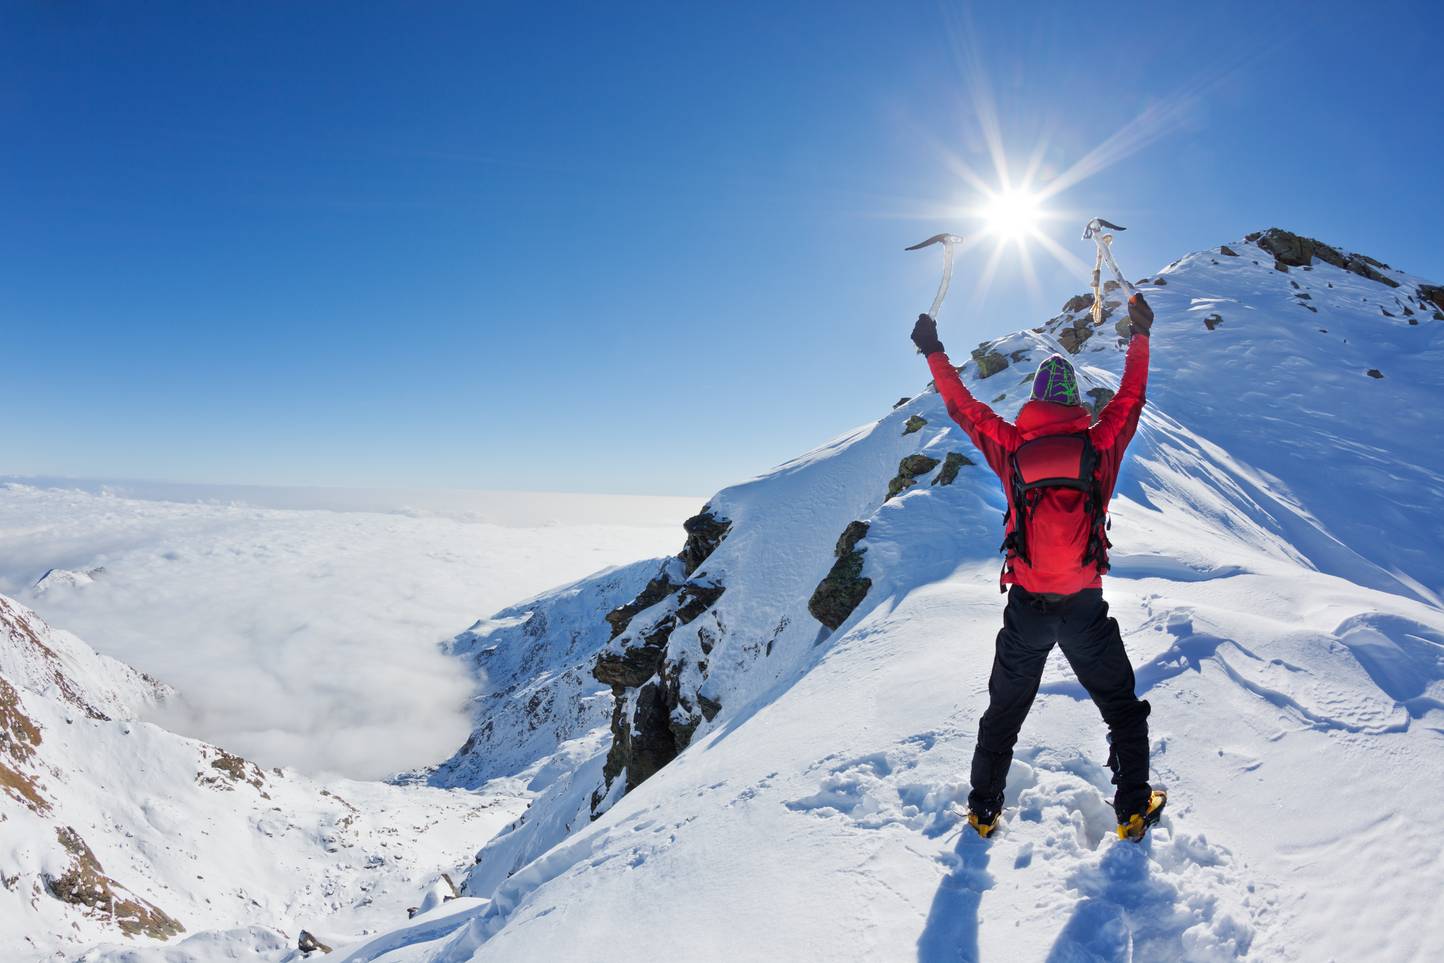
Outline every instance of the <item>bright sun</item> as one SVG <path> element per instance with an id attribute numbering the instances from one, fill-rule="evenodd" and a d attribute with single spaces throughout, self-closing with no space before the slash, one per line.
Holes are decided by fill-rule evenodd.
<path id="1" fill-rule="evenodd" d="M 1021 239 L 1033 233 L 1040 216 L 1040 199 L 1029 191 L 1009 190 L 992 196 L 979 211 L 988 232 L 1005 239 Z"/>

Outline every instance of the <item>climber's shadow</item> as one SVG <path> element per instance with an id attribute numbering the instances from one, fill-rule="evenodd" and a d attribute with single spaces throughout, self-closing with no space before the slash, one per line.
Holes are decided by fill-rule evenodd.
<path id="1" fill-rule="evenodd" d="M 1147 852 L 1151 839 L 1140 845 L 1116 842 L 1097 865 L 1078 872 L 1070 884 L 1085 894 L 1057 938 L 1047 958 L 1048 963 L 1066 963 L 1077 960 L 1105 960 L 1182 958 L 1185 952 L 1177 931 L 1176 889 L 1150 874 Z"/>
<path id="2" fill-rule="evenodd" d="M 980 905 L 982 894 L 993 885 L 993 879 L 987 871 L 990 844 L 976 835 L 971 829 L 964 828 L 952 854 L 953 868 L 942 880 L 934 896 L 924 930 L 917 942 L 918 963 L 975 963 L 979 958 L 979 939 Z"/>

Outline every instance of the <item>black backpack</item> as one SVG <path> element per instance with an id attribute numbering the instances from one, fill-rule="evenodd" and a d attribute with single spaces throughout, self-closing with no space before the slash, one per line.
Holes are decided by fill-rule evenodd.
<path id="1" fill-rule="evenodd" d="M 1086 431 L 1072 434 L 1045 435 L 1025 442 L 1010 455 L 1011 483 L 1004 523 L 1011 517 L 1016 521 L 999 550 L 1006 553 L 1004 572 L 1010 570 L 1012 558 L 1019 558 L 1031 566 L 1027 533 L 1030 514 L 1046 488 L 1069 488 L 1085 493 L 1084 508 L 1090 519 L 1088 544 L 1083 559 L 1084 564 L 1095 564 L 1100 574 L 1109 571 L 1107 550 L 1111 545 L 1106 534 L 1108 523 L 1101 494 L 1095 476 L 1100 459 Z"/>

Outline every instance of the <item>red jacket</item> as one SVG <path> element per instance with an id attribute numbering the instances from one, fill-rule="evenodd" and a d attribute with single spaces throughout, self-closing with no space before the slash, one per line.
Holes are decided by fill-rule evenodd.
<path id="1" fill-rule="evenodd" d="M 1148 365 L 1149 337 L 1135 335 L 1130 342 L 1119 391 L 1104 408 L 1097 424 L 1091 426 L 1088 408 L 1031 400 L 1021 406 L 1016 425 L 1007 421 L 969 393 L 944 351 L 929 354 L 927 361 L 950 415 L 966 432 L 1000 478 L 1006 493 L 1012 490 L 1010 455 L 1024 442 L 1043 435 L 1087 432 L 1100 461 L 1094 477 L 1105 508 L 1113 493 L 1125 448 L 1134 435 L 1144 405 Z M 1083 491 L 1050 487 L 1031 511 L 1028 535 L 1032 565 L 1016 557 L 1003 575 L 1004 583 L 1014 583 L 1033 593 L 1070 594 L 1085 588 L 1100 588 L 1102 577 L 1095 564 L 1082 562 L 1090 532 Z M 1010 514 L 1006 531 L 1011 532 L 1014 523 Z"/>

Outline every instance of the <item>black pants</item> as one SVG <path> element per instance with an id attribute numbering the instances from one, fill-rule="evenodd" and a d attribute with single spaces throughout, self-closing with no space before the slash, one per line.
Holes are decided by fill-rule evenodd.
<path id="1" fill-rule="evenodd" d="M 981 720 L 972 766 L 969 804 L 976 812 L 1001 810 L 1005 783 L 1019 731 L 1036 697 L 1045 663 L 1055 643 L 1059 645 L 1078 679 L 1098 707 L 1109 730 L 1109 762 L 1116 790 L 1114 805 L 1121 821 L 1145 808 L 1151 790 L 1148 781 L 1148 702 L 1135 697 L 1135 678 L 1116 621 L 1110 617 L 1100 589 L 1086 589 L 1052 602 L 1015 586 L 1010 591 L 989 682 L 989 705 Z"/>

